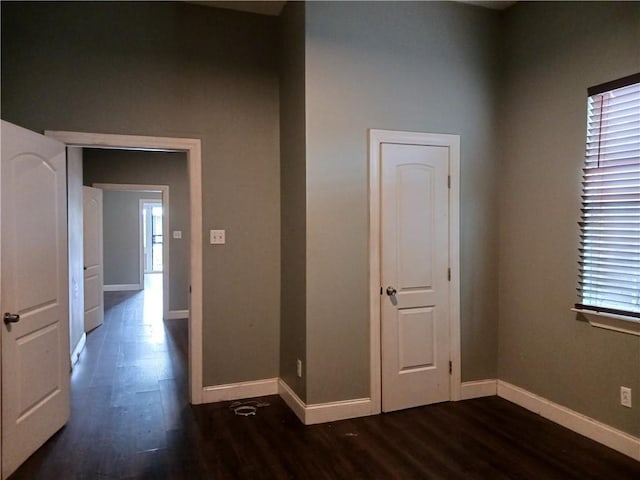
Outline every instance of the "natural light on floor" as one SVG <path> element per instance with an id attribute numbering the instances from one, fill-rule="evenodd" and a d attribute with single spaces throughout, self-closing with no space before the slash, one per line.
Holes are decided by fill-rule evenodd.
<path id="1" fill-rule="evenodd" d="M 160 344 L 165 342 L 165 333 L 163 319 L 163 296 L 162 273 L 144 274 L 145 286 L 144 284 L 143 323 L 149 331 L 149 343 L 154 344 Z"/>

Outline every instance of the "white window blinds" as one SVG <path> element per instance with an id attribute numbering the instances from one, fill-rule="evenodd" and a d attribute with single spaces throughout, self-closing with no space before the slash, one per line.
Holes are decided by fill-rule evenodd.
<path id="1" fill-rule="evenodd" d="M 581 303 L 575 307 L 618 314 L 640 317 L 640 73 L 611 83 L 589 89 L 587 138 L 582 201 L 579 292 Z"/>

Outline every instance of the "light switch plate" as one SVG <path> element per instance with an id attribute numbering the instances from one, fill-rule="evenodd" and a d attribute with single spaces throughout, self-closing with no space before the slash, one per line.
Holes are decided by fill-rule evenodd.
<path id="1" fill-rule="evenodd" d="M 210 244 L 224 244 L 226 243 L 225 234 L 225 230 L 210 230 Z"/>
<path id="2" fill-rule="evenodd" d="M 176 239 L 181 239 L 182 237 L 182 231 L 178 230 L 174 230 L 173 233 L 173 238 Z"/>

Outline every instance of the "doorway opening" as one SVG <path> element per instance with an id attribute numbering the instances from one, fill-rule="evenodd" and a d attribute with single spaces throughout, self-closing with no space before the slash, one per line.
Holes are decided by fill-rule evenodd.
<path id="1" fill-rule="evenodd" d="M 163 212 L 162 203 L 153 200 L 145 199 L 140 199 L 141 240 L 140 244 L 142 252 L 144 274 L 159 273 L 163 271 L 163 255 L 162 248 L 164 243 L 163 228 Z"/>
<path id="2" fill-rule="evenodd" d="M 187 274 L 189 293 L 187 314 L 188 330 L 187 348 L 188 352 L 188 367 L 189 399 L 192 404 L 202 403 L 203 392 L 202 373 L 202 246 L 202 192 L 201 169 L 201 144 L 200 139 L 156 137 L 56 131 L 46 131 L 45 134 L 64 143 L 69 147 L 171 152 L 185 152 L 187 161 L 188 189 L 189 235 L 188 245 L 189 251 L 188 270 Z M 164 225 L 165 231 L 164 239 L 168 238 L 167 232 L 166 209 Z M 166 269 L 166 257 L 164 257 L 163 274 Z"/>
<path id="3" fill-rule="evenodd" d="M 169 226 L 171 221 L 170 190 L 169 185 L 148 185 L 128 183 L 105 183 L 91 182 L 92 186 L 103 191 L 104 233 L 105 292 L 122 291 L 140 291 L 145 289 L 148 282 L 147 275 L 154 275 L 159 278 L 154 282 L 155 287 L 161 290 L 158 300 L 161 318 L 168 319 L 188 318 L 188 311 L 181 306 L 180 310 L 173 309 L 171 290 L 171 249 L 177 249 L 181 254 L 178 259 L 182 261 L 187 259 L 181 258 L 186 252 L 176 244 L 172 245 L 168 242 Z M 89 168 L 88 178 L 101 178 L 100 172 L 96 173 Z M 90 156 L 88 164 L 93 160 L 99 161 Z M 182 285 L 184 291 L 186 286 Z"/>

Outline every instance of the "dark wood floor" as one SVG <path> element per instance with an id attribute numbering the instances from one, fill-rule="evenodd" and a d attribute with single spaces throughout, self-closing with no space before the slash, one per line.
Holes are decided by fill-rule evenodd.
<path id="1" fill-rule="evenodd" d="M 256 417 L 237 417 L 226 403 L 193 407 L 188 404 L 186 366 L 186 321 L 163 322 L 149 314 L 142 294 L 111 295 L 104 324 L 88 336 L 87 345 L 72 376 L 72 420 L 12 476 L 10 480 L 137 479 L 536 479 L 640 479 L 640 463 L 569 431 L 497 397 L 441 404 L 384 415 L 304 427 L 277 396 L 261 399 L 270 405 L 258 409 Z"/>

